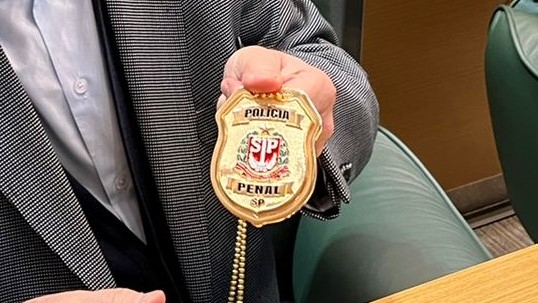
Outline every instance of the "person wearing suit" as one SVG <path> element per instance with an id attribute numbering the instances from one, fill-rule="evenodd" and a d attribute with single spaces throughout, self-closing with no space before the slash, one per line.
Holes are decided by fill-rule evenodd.
<path id="1" fill-rule="evenodd" d="M 342 204 L 351 201 L 347 184 L 356 177 L 369 159 L 378 122 L 377 102 L 364 72 L 353 59 L 335 45 L 335 35 L 309 0 L 178 1 L 100 0 L 5 0 L 0 2 L 0 255 L 0 302 L 201 302 L 224 302 L 228 299 L 237 221 L 218 201 L 209 181 L 210 159 L 218 135 L 214 118 L 216 107 L 240 86 L 254 92 L 273 92 L 287 86 L 302 89 L 309 94 L 323 119 L 323 134 L 316 144 L 320 174 L 315 193 L 301 213 L 325 220 L 337 217 Z M 279 291 L 270 239 L 265 230 L 249 226 L 244 302 L 276 302 L 289 299 Z"/>

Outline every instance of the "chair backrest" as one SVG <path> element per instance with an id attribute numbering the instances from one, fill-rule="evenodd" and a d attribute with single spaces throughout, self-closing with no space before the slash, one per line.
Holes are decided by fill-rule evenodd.
<path id="1" fill-rule="evenodd" d="M 350 204 L 344 205 L 339 218 L 326 222 L 308 218 L 302 218 L 299 225 L 294 257 L 294 287 L 296 302 L 320 303 L 333 302 L 367 302 L 488 260 L 490 256 L 441 188 L 420 162 L 406 146 L 387 130 L 381 128 L 376 138 L 372 158 L 350 188 L 353 200 Z"/>
<path id="2" fill-rule="evenodd" d="M 295 244 L 296 234 L 300 218 L 300 214 L 292 218 L 281 223 L 272 225 L 265 227 L 271 237 L 274 248 L 275 259 L 277 263 L 277 272 L 280 288 L 280 294 L 286 299 L 293 300 L 294 292 L 292 279 L 293 253 Z M 345 4 L 347 0 L 312 0 L 320 12 L 334 28 L 340 40 L 343 40 L 344 28 L 343 30 L 345 15 Z M 363 0 L 356 0 L 362 2 Z"/>
<path id="3" fill-rule="evenodd" d="M 538 2 L 534 0 L 521 0 L 513 2 L 510 6 L 502 5 L 495 12 L 491 22 L 488 37 L 485 60 L 487 91 L 496 143 L 510 199 L 515 210 L 529 234 L 536 242 L 538 238 L 538 80 Z"/>

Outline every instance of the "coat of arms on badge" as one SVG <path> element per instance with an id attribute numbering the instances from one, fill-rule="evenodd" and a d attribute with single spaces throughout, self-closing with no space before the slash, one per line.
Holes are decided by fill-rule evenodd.
<path id="1" fill-rule="evenodd" d="M 226 208 L 234 214 L 258 227 L 284 220 L 299 210 L 308 200 L 314 189 L 316 177 L 316 158 L 314 144 L 321 131 L 321 119 L 309 98 L 301 91 L 289 89 L 277 94 L 254 95 L 245 90 L 239 90 L 218 110 L 216 117 L 219 130 L 219 136 L 213 155 L 211 170 L 212 184 L 219 199 Z"/>
<path id="2" fill-rule="evenodd" d="M 289 161 L 288 157 L 289 153 L 287 143 L 282 135 L 276 132 L 271 133 L 269 129 L 263 129 L 260 131 L 254 131 L 250 133 L 242 140 L 238 151 L 237 162 L 235 168 L 237 172 L 245 177 L 254 179 L 271 181 L 273 179 L 279 179 L 287 176 L 289 173 L 288 163 Z"/>

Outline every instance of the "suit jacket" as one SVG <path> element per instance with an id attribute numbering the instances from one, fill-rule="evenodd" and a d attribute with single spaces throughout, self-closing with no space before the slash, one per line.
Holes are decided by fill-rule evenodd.
<path id="1" fill-rule="evenodd" d="M 324 219 L 336 217 L 342 203 L 350 200 L 347 184 L 360 172 L 370 155 L 378 120 L 377 103 L 364 72 L 348 55 L 333 45 L 336 37 L 309 0 L 272 0 L 159 1 L 109 0 L 94 2 L 103 36 L 103 48 L 106 53 L 124 141 L 136 180 L 140 200 L 160 205 L 177 260 L 190 298 L 194 302 L 223 302 L 227 298 L 237 222 L 220 204 L 214 194 L 209 179 L 210 160 L 217 134 L 214 116 L 224 64 L 237 48 L 237 37 L 246 45 L 259 45 L 284 51 L 324 70 L 337 86 L 337 102 L 334 110 L 335 132 L 319 160 L 324 171 L 326 194 L 314 197 L 306 214 Z M 97 289 L 115 287 L 115 281 L 37 115 L 1 48 L 0 50 L 0 302 L 17 302 L 45 294 L 75 289 Z M 271 245 L 263 229 L 249 228 L 246 277 L 246 302 L 275 302 L 278 298 Z"/>

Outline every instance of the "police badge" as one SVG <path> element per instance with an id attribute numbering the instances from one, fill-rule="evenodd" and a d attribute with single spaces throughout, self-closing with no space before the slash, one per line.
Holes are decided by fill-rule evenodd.
<path id="1" fill-rule="evenodd" d="M 313 192 L 316 182 L 316 157 L 314 145 L 321 132 L 321 119 L 314 106 L 306 94 L 299 90 L 289 89 L 273 94 L 252 94 L 246 90 L 242 89 L 231 96 L 216 113 L 219 135 L 213 155 L 211 169 L 211 180 L 217 196 L 223 205 L 233 214 L 257 227 L 282 221 L 297 212 L 307 201 Z"/>
<path id="2" fill-rule="evenodd" d="M 219 134 L 212 158 L 211 171 L 212 185 L 219 200 L 229 211 L 238 217 L 237 233 L 228 300 L 228 303 L 242 303 L 245 296 L 245 282 L 247 230 L 247 221 L 257 227 L 282 221 L 297 212 L 307 201 L 313 192 L 316 181 L 316 157 L 314 145 L 321 132 L 321 118 L 307 95 L 299 90 L 289 89 L 273 94 L 252 94 L 246 90 L 242 89 L 232 95 L 216 113 Z"/>

